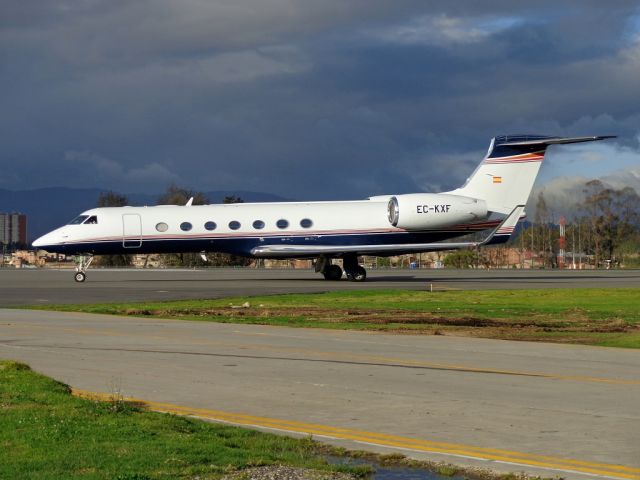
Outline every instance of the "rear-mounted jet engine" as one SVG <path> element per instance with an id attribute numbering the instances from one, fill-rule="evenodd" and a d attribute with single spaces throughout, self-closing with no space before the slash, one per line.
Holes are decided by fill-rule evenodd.
<path id="1" fill-rule="evenodd" d="M 473 198 L 455 195 L 443 194 L 406 194 L 391 197 L 388 203 L 388 220 L 395 227 L 407 230 L 426 230 L 444 227 L 486 219 L 488 215 L 487 205 L 485 201 Z"/>

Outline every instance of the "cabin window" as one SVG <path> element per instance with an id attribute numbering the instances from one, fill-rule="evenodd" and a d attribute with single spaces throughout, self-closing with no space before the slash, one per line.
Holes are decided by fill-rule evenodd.
<path id="1" fill-rule="evenodd" d="M 161 223 L 157 223 L 155 227 L 157 231 L 162 232 L 166 232 L 168 229 L 168 224 L 163 222 L 159 222 Z"/>
<path id="2" fill-rule="evenodd" d="M 98 223 L 97 216 L 93 215 L 94 216 L 90 216 L 85 222 L 82 223 L 87 224 L 96 224 Z"/>
<path id="3" fill-rule="evenodd" d="M 180 229 L 184 231 L 190 231 L 192 228 L 192 224 L 188 222 L 184 222 L 180 224 Z"/>
<path id="4" fill-rule="evenodd" d="M 265 222 L 261 220 L 255 220 L 253 223 L 253 228 L 256 229 L 263 229 L 265 226 Z"/>
<path id="5" fill-rule="evenodd" d="M 75 225 L 83 223 L 88 217 L 88 215 L 80 215 L 69 222 L 69 225 Z"/>
<path id="6" fill-rule="evenodd" d="M 209 231 L 215 230 L 217 228 L 217 224 L 216 223 L 212 221 L 209 221 L 204 224 L 205 229 Z"/>
<path id="7" fill-rule="evenodd" d="M 285 219 L 281 219 L 276 222 L 276 226 L 281 229 L 284 229 L 288 227 L 289 225 L 289 224 L 288 220 Z"/>
<path id="8" fill-rule="evenodd" d="M 312 227 L 313 223 L 311 219 L 305 218 L 300 221 L 300 226 L 303 228 L 308 228 Z"/>
<path id="9" fill-rule="evenodd" d="M 236 221 L 231 221 L 228 226 L 232 230 L 237 230 L 239 229 L 241 225 L 240 222 Z"/>

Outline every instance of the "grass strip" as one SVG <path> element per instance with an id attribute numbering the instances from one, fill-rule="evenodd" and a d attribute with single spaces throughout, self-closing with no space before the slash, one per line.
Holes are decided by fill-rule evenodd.
<path id="1" fill-rule="evenodd" d="M 376 468 L 385 467 L 427 470 L 442 476 L 476 480 L 551 480 L 522 473 L 497 473 L 484 469 L 461 467 L 447 463 L 410 459 L 399 453 L 381 454 L 326 445 L 308 438 L 296 439 L 174 415 L 149 411 L 141 405 L 126 400 L 116 391 L 108 401 L 97 400 L 104 395 L 73 395 L 69 386 L 33 371 L 23 363 L 0 359 L 0 478 L 152 480 L 169 478 L 208 479 L 228 478 L 239 479 L 251 478 L 254 473 L 260 478 L 273 473 L 282 465 L 307 469 L 308 477 L 318 480 L 333 478 L 369 478 Z M 262 468 L 276 467 L 266 472 Z"/>
<path id="2" fill-rule="evenodd" d="M 0 478 L 75 479 L 106 479 L 133 480 L 183 478 L 216 479 L 227 473 L 256 466 L 280 464 L 315 469 L 328 472 L 342 471 L 360 476 L 366 475 L 371 469 L 366 466 L 344 465 L 329 465 L 323 456 L 320 445 L 309 439 L 294 439 L 241 428 L 209 423 L 184 417 L 147 411 L 114 395 L 113 402 L 95 401 L 73 397 L 68 386 L 32 371 L 24 364 L 0 360 Z"/>
<path id="3" fill-rule="evenodd" d="M 395 290 L 341 291 L 316 294 L 295 294 L 203 300 L 187 300 L 164 302 L 98 304 L 94 305 L 53 305 L 32 307 L 52 310 L 212 321 L 230 323 L 242 323 L 321 328 L 367 330 L 408 333 L 476 336 L 489 338 L 583 344 L 635 348 L 640 348 L 640 289 L 550 289 L 528 290 L 450 291 L 417 291 Z"/>

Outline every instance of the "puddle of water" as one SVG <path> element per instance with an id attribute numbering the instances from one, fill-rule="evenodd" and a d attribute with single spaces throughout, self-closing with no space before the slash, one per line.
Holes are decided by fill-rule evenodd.
<path id="1" fill-rule="evenodd" d="M 455 476 L 446 476 L 435 473 L 425 469 L 401 467 L 382 466 L 375 462 L 359 459 L 340 457 L 335 457 L 331 456 L 327 458 L 329 463 L 334 464 L 361 465 L 368 465 L 375 469 L 375 473 L 369 478 L 372 480 L 465 480 L 466 477 L 457 475 Z"/>
<path id="2" fill-rule="evenodd" d="M 451 479 L 460 480 L 464 477 L 449 477 L 440 475 L 436 473 L 420 469 L 413 469 L 397 467 L 381 467 L 373 465 L 377 472 L 371 478 L 375 480 L 453 480 Z"/>

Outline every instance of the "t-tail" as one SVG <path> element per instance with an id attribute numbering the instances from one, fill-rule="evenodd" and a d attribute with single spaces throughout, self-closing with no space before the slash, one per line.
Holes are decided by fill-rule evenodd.
<path id="1" fill-rule="evenodd" d="M 493 137 L 487 155 L 463 186 L 448 193 L 485 200 L 488 211 L 504 214 L 512 212 L 515 206 L 526 204 L 543 160 L 547 148 L 551 145 L 577 143 L 604 140 L 615 136 L 572 137 L 557 137 L 533 135 L 512 135 Z"/>

